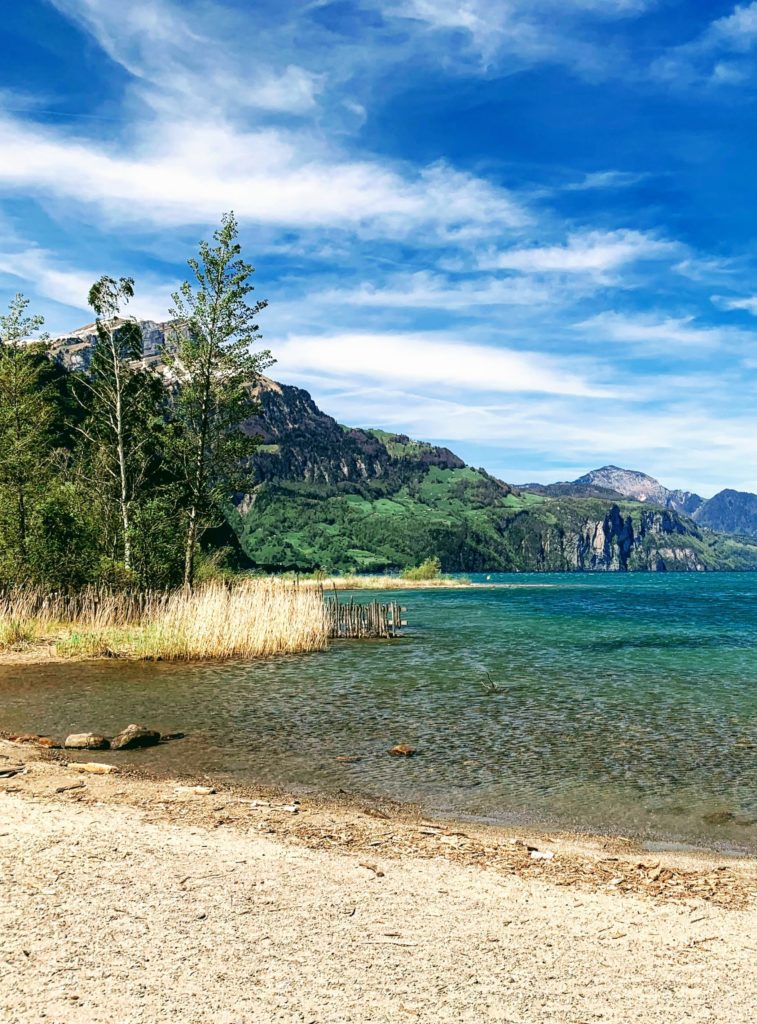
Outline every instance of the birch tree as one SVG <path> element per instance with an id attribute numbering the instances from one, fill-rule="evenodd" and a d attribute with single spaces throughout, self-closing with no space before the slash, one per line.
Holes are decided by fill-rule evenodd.
<path id="1" fill-rule="evenodd" d="M 78 429 L 91 447 L 90 473 L 96 486 L 100 477 L 106 493 L 115 503 L 119 528 L 120 551 L 124 567 L 129 572 L 132 568 L 132 511 L 134 503 L 139 497 L 149 471 L 151 422 L 157 414 L 157 378 L 143 366 L 143 341 L 141 329 L 135 318 L 122 316 L 122 309 L 134 296 L 134 279 L 103 276 L 91 288 L 88 300 L 96 315 L 96 340 L 89 369 L 78 378 L 83 403 L 89 413 Z"/>

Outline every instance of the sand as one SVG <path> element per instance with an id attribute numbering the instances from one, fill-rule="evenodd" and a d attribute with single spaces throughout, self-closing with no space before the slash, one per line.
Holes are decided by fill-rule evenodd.
<path id="1" fill-rule="evenodd" d="M 623 840 L 537 834 L 433 822 L 391 805 L 336 804 L 286 795 L 227 789 L 204 795 L 177 789 L 177 781 L 147 779 L 128 773 L 92 775 L 48 758 L 61 757 L 0 741 L 0 771 L 23 765 L 21 773 L 0 780 L 0 1022 L 82 1024 L 179 1021 L 183 1024 L 449 1022 L 618 1022 L 751 1022 L 757 978 L 757 880 L 753 862 L 706 855 L 650 854 Z M 536 860 L 529 846 L 555 856 Z"/>

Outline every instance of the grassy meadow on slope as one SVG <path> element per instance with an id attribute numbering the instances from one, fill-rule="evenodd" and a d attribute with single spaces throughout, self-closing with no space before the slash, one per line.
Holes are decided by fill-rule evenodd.
<path id="1" fill-rule="evenodd" d="M 318 567 L 333 571 L 371 571 L 415 565 L 433 554 L 440 558 L 445 572 L 533 570 L 567 570 L 579 568 L 656 569 L 663 560 L 667 569 L 714 568 L 749 569 L 757 567 L 757 547 L 699 530 L 694 524 L 671 513 L 626 501 L 608 508 L 608 502 L 594 499 L 550 499 L 528 493 L 502 493 L 496 480 L 471 467 L 446 469 L 434 465 L 390 494 L 382 494 L 383 484 L 368 484 L 349 490 L 310 483 L 278 482 L 262 484 L 256 496 L 253 513 L 245 517 L 232 512 L 231 519 L 246 554 L 260 565 L 284 565 L 305 570 Z"/>

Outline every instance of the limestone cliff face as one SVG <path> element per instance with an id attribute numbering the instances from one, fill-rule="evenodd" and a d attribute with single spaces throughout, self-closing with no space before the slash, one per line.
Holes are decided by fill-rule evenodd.
<path id="1" fill-rule="evenodd" d="M 688 537 L 701 538 L 698 530 L 671 511 L 645 511 L 638 515 L 624 514 L 618 506 L 613 505 L 602 520 L 587 523 L 576 538 L 573 566 L 578 569 L 600 569 L 620 571 L 632 569 L 644 569 L 650 571 L 666 571 L 671 568 L 704 571 L 706 567 L 694 548 L 680 542 Z"/>
<path id="2" fill-rule="evenodd" d="M 51 339 L 51 355 L 68 371 L 83 371 L 89 367 L 92 353 L 97 337 L 95 324 L 91 323 L 66 334 L 57 336 Z M 157 359 L 165 344 L 165 334 L 168 324 L 145 320 L 139 322 L 142 332 L 145 360 L 151 362 Z"/>
<path id="3" fill-rule="evenodd" d="M 646 509 L 630 503 L 599 509 L 597 501 L 568 500 L 554 503 L 554 511 L 548 519 L 543 508 L 530 510 L 500 526 L 504 538 L 517 538 L 518 542 L 513 551 L 514 568 L 536 571 L 704 571 L 715 567 L 712 558 L 707 556 L 703 535 L 695 524 L 671 510 Z"/>

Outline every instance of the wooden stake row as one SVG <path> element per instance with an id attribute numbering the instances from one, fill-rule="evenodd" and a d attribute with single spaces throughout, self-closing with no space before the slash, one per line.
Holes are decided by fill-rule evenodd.
<path id="1" fill-rule="evenodd" d="M 337 597 L 325 599 L 330 621 L 330 634 L 332 638 L 358 639 L 369 638 L 389 638 L 401 635 L 401 627 L 408 624 L 402 618 L 403 609 L 397 602 L 383 603 L 376 601 L 364 604 L 351 599 L 347 602 L 340 602 Z"/>

